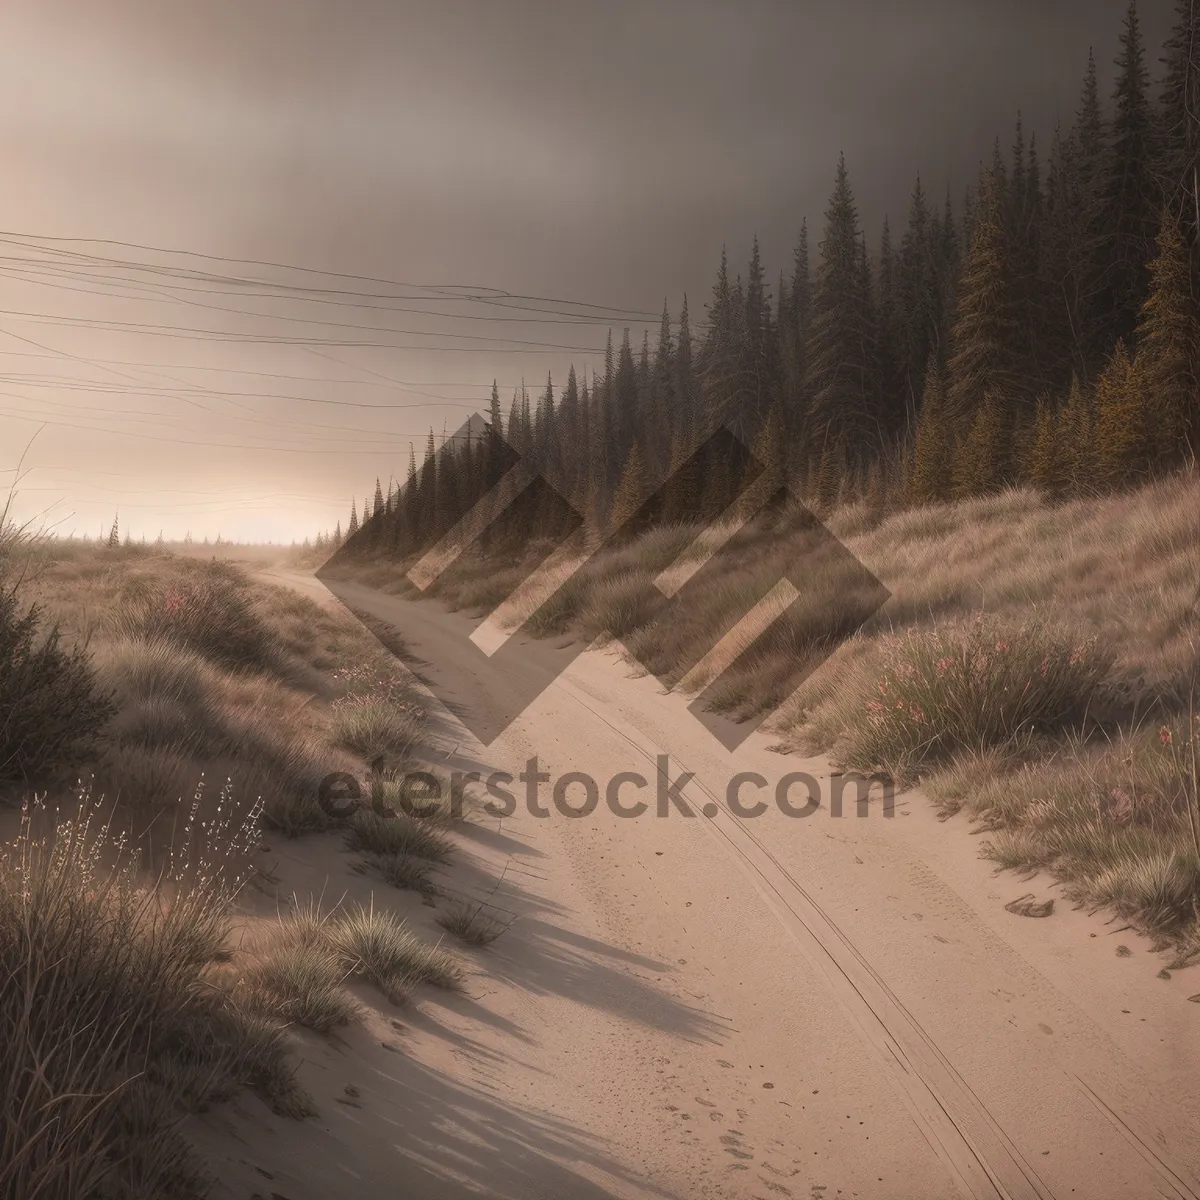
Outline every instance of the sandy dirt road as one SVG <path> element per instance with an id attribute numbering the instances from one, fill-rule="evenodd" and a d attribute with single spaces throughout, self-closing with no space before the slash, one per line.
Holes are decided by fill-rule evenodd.
<path id="1" fill-rule="evenodd" d="M 1007 913 L 1002 905 L 1027 892 L 1056 895 L 1049 882 L 995 874 L 962 821 L 939 823 L 919 794 L 900 796 L 890 819 L 876 799 L 857 817 L 851 790 L 841 817 L 831 816 L 829 763 L 776 754 L 758 733 L 731 755 L 654 678 L 640 677 L 612 650 L 583 653 L 486 749 L 448 715 L 439 723 L 437 752 L 450 769 L 517 776 L 533 756 L 551 779 L 538 789 L 550 816 L 529 814 L 519 780 L 513 817 L 477 819 L 464 830 L 457 885 L 469 895 L 488 895 L 518 920 L 496 944 L 473 955 L 480 968 L 464 997 L 426 997 L 393 1027 L 386 1012 L 334 1045 L 311 1038 L 302 1075 L 322 1106 L 321 1118 L 296 1126 L 249 1104 L 211 1118 L 199 1132 L 222 1178 L 217 1197 L 282 1196 L 290 1200 L 407 1196 L 449 1200 L 482 1195 L 521 1200 L 676 1197 L 914 1200 L 1139 1200 L 1200 1197 L 1200 1006 L 1185 1002 L 1200 986 L 1191 970 L 1164 981 L 1144 941 L 1058 901 L 1054 915 L 1039 921 Z M 343 598 L 394 624 L 456 704 L 504 704 L 503 682 L 473 657 L 467 617 L 363 590 Z M 332 839 L 276 847 L 287 888 L 363 892 Z M 803 769 L 821 781 L 821 807 L 805 819 L 783 814 L 773 801 L 778 780 Z M 591 815 L 572 819 L 554 811 L 552 783 L 575 771 L 598 781 L 601 802 Z M 621 802 L 649 801 L 650 810 L 637 818 L 616 816 L 603 801 L 606 784 L 623 771 L 642 775 L 649 787 L 624 786 Z M 657 815 L 656 765 L 664 753 L 691 814 Z M 757 772 L 767 787 L 743 786 L 744 803 L 769 802 L 753 820 L 730 813 L 726 786 L 737 772 Z M 530 645 L 530 670 L 552 669 L 553 647 Z M 273 580 L 322 594 L 319 582 L 280 573 Z M 355 1108 L 332 1101 L 347 1081 L 362 1094 Z M 430 910 L 414 907 L 411 918 L 435 934 Z"/>

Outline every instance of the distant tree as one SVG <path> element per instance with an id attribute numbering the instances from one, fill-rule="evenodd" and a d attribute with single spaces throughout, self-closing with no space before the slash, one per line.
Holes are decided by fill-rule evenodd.
<path id="1" fill-rule="evenodd" d="M 1121 35 L 1121 52 L 1116 61 L 1118 67 L 1104 193 L 1105 242 L 1103 250 L 1102 331 L 1113 342 L 1121 338 L 1130 345 L 1149 284 L 1148 263 L 1152 253 L 1159 200 L 1152 170 L 1152 127 L 1148 85 L 1149 81 L 1135 2 L 1130 1 Z"/>
<path id="2" fill-rule="evenodd" d="M 811 331 L 807 354 L 810 385 L 808 435 L 811 444 L 846 453 L 848 463 L 858 463 L 880 445 L 875 343 L 860 228 L 844 156 L 839 157 L 835 187 L 826 214 L 826 224 L 813 300 Z"/>
<path id="3" fill-rule="evenodd" d="M 1151 286 L 1140 317 L 1135 371 L 1138 387 L 1145 400 L 1150 428 L 1151 455 L 1157 468 L 1171 467 L 1200 448 L 1200 307 L 1193 300 L 1190 287 L 1188 255 L 1178 225 L 1169 212 L 1164 210 L 1160 221 L 1157 254 L 1150 264 Z"/>
<path id="4" fill-rule="evenodd" d="M 114 514 L 114 519 L 107 538 L 107 547 L 111 549 L 120 547 L 121 544 L 119 530 L 118 517 Z"/>
<path id="5" fill-rule="evenodd" d="M 1028 381 L 1021 374 L 1018 356 L 1022 325 L 1014 307 L 1014 291 L 1008 232 L 1006 171 L 997 149 L 991 170 L 985 178 L 973 226 L 972 240 L 959 290 L 957 312 L 952 334 L 952 349 L 947 368 L 947 415 L 955 431 L 968 429 L 985 395 L 1013 398 L 1024 393 Z"/>
<path id="6" fill-rule="evenodd" d="M 645 465 L 640 447 L 636 442 L 631 451 L 620 479 L 614 498 L 610 520 L 610 528 L 615 531 L 620 529 L 634 517 L 647 496 Z"/>
<path id="7" fill-rule="evenodd" d="M 1165 48 L 1165 70 L 1158 102 L 1156 170 L 1163 202 L 1167 210 L 1180 224 L 1185 243 L 1194 247 L 1200 244 L 1197 222 L 1200 218 L 1200 5 L 1194 0 L 1176 0 L 1177 19 Z M 1194 295 L 1200 298 L 1200 255 L 1193 276 Z"/>
<path id="8" fill-rule="evenodd" d="M 352 500 L 352 508 L 348 524 L 347 537 L 352 539 L 359 529 L 359 522 L 356 505 L 355 501 Z"/>

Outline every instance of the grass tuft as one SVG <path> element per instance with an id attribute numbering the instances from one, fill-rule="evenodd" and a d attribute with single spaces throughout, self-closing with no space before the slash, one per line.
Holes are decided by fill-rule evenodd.
<path id="1" fill-rule="evenodd" d="M 422 858 L 434 862 L 443 862 L 451 855 L 453 844 L 436 826 L 398 812 L 392 817 L 382 817 L 370 809 L 359 809 L 349 821 L 346 833 L 346 843 L 349 850 L 377 856 L 397 856 Z"/>
<path id="2" fill-rule="evenodd" d="M 483 904 L 458 901 L 437 918 L 438 924 L 464 944 L 482 946 L 490 944 L 510 928 L 511 923 L 498 920 L 483 912 Z"/>

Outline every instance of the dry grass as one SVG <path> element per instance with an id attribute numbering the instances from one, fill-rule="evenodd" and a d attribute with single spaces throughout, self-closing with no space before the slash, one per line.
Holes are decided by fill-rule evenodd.
<path id="1" fill-rule="evenodd" d="M 825 524 L 893 595 L 863 623 L 871 604 L 835 559 L 813 557 L 797 514 L 743 529 L 705 566 L 677 609 L 662 607 L 654 583 L 680 582 L 731 529 L 663 528 L 580 565 L 578 556 L 515 588 L 506 615 L 539 637 L 577 630 L 587 639 L 621 638 L 638 661 L 682 692 L 703 692 L 711 706 L 739 718 L 774 713 L 768 725 L 787 741 L 831 753 L 847 765 L 923 780 L 946 812 L 961 807 L 994 827 L 989 851 L 1002 865 L 1053 868 L 1084 901 L 1106 904 L 1184 948 L 1200 945 L 1197 872 L 1200 812 L 1194 775 L 1181 758 L 1158 755 L 1157 729 L 1170 726 L 1176 746 L 1193 746 L 1184 733 L 1189 693 L 1195 688 L 1200 637 L 1200 478 L 1192 471 L 1125 494 L 1052 504 L 1025 488 L 955 504 L 884 514 L 858 503 L 827 514 Z M 527 575 L 540 549 L 523 557 L 463 558 L 428 593 L 464 606 L 490 602 Z M 767 599 L 771 622 L 757 639 L 734 630 L 738 620 L 798 561 L 804 574 L 799 600 Z M 1144 816 L 1110 815 L 1114 789 Z M 383 582 L 404 570 L 402 563 L 364 566 Z"/>
<path id="2" fill-rule="evenodd" d="M 415 694 L 395 672 L 395 662 L 356 621 L 285 589 L 255 582 L 237 563 L 188 557 L 141 547 L 108 548 L 61 541 L 44 541 L 27 551 L 35 565 L 22 593 L 42 607 L 47 620 L 62 626 L 65 646 L 87 646 L 100 688 L 111 693 L 117 711 L 106 727 L 104 750 L 94 765 L 95 787 L 116 800 L 132 828 L 161 830 L 175 820 L 181 797 L 190 795 L 201 771 L 232 779 L 237 796 L 262 799 L 271 826 L 293 835 L 330 827 L 317 802 L 318 783 L 332 771 L 355 771 L 361 756 L 404 753 L 419 734 L 424 718 Z"/>
<path id="3" fill-rule="evenodd" d="M 207 1191 L 204 1172 L 175 1127 L 179 1117 L 251 1086 L 279 1111 L 304 1116 L 312 1107 L 292 1077 L 282 1026 L 244 1007 L 218 980 L 236 891 L 256 832 L 252 823 L 231 831 L 221 824 L 193 825 L 164 872 L 146 881 L 136 852 L 100 820 L 98 809 L 86 792 L 70 816 L 34 806 L 26 810 L 19 839 L 0 856 L 0 1111 L 0 1193 L 7 1196 L 200 1197 Z M 213 858 L 218 845 L 231 852 Z"/>
<path id="4" fill-rule="evenodd" d="M 417 857 L 436 863 L 445 861 L 453 851 L 452 843 L 435 825 L 397 811 L 391 817 L 384 817 L 369 809 L 359 809 L 349 820 L 346 835 L 346 846 L 353 851 L 379 856 Z"/>
<path id="5" fill-rule="evenodd" d="M 497 919 L 484 912 L 484 902 L 458 901 L 438 917 L 438 924 L 453 936 L 465 944 L 476 946 L 484 946 L 492 943 L 510 927 L 511 922 Z"/>

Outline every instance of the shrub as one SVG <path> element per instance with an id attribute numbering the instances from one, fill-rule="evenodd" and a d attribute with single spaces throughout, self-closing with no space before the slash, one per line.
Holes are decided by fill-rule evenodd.
<path id="1" fill-rule="evenodd" d="M 93 754 L 96 736 L 116 711 L 109 696 L 99 688 L 88 656 L 80 646 L 68 651 L 62 644 L 57 626 L 43 632 L 40 610 L 36 604 L 23 609 L 14 590 L 0 588 L 0 780 L 34 779 L 56 770 L 74 768 Z"/>
<path id="2" fill-rule="evenodd" d="M 1020 746 L 1040 734 L 1061 732 L 1082 719 L 1106 675 L 1110 660 L 1093 638 L 1068 638 L 1044 622 L 1030 621 L 1016 628 L 980 613 L 970 622 L 883 639 L 880 649 L 881 663 L 866 692 L 851 693 L 850 701 L 855 717 L 843 755 L 846 765 L 862 769 L 883 768 L 902 778 L 923 766 L 949 758 L 957 752 Z"/>

